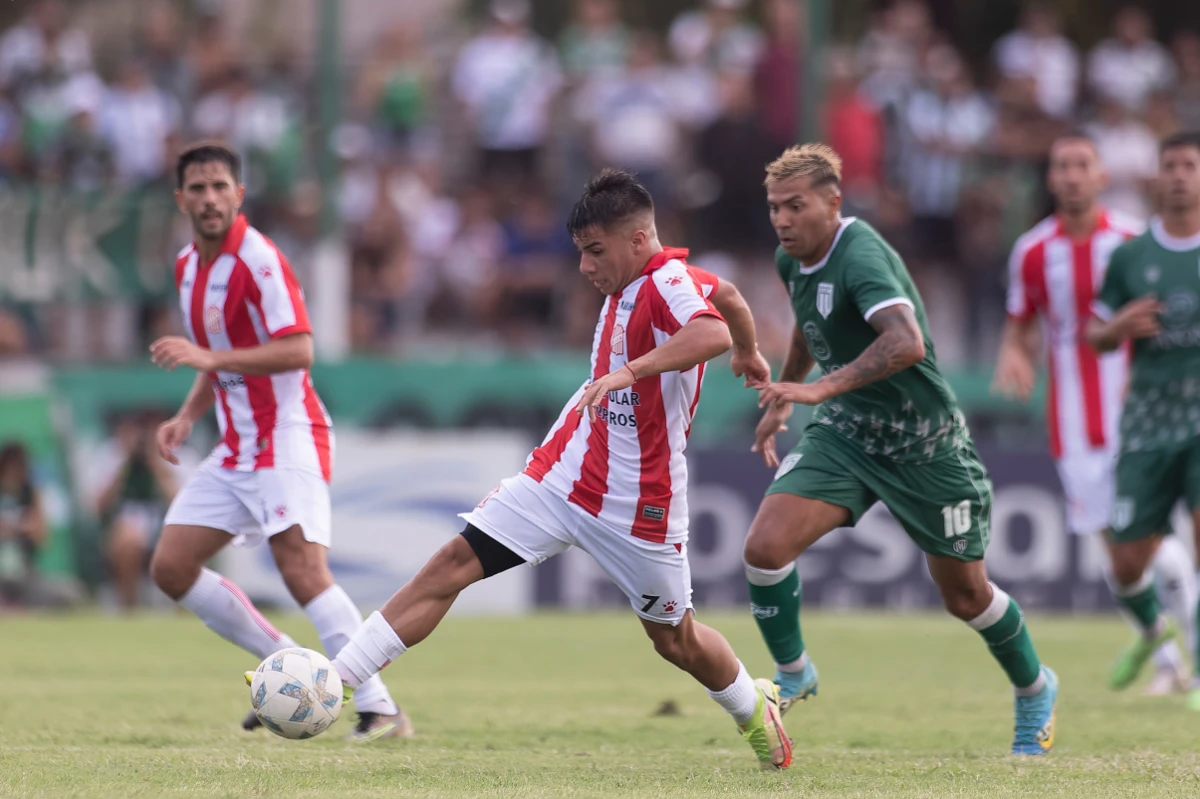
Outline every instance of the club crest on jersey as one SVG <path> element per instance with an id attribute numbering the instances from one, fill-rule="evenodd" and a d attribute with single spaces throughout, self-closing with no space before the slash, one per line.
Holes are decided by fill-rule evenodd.
<path id="1" fill-rule="evenodd" d="M 219 307 L 215 305 L 210 305 L 205 312 L 205 328 L 210 333 L 220 333 L 221 329 L 221 311 Z"/>
<path id="2" fill-rule="evenodd" d="M 1154 284 L 1158 282 L 1160 275 L 1160 268 L 1156 265 L 1149 265 L 1145 267 L 1144 276 L 1147 283 Z"/>
<path id="3" fill-rule="evenodd" d="M 817 288 L 817 298 L 816 305 L 817 309 L 823 318 L 828 318 L 832 310 L 833 306 L 834 287 L 832 283 L 820 282 Z"/>
<path id="4" fill-rule="evenodd" d="M 625 350 L 625 327 L 619 323 L 614 325 L 610 342 L 611 346 L 611 353 L 619 355 L 624 354 Z"/>

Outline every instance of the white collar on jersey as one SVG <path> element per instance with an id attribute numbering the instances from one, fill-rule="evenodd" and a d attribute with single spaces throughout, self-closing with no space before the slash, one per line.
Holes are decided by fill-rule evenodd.
<path id="1" fill-rule="evenodd" d="M 1186 252 L 1200 248 L 1200 233 L 1184 238 L 1175 237 L 1167 233 L 1163 224 L 1161 217 L 1156 215 L 1152 219 L 1150 225 L 1151 234 L 1157 243 L 1165 249 L 1176 252 Z"/>
<path id="2" fill-rule="evenodd" d="M 805 266 L 801 263 L 799 270 L 800 274 L 807 275 L 815 273 L 825 266 L 830 256 L 837 246 L 843 233 L 850 224 L 857 221 L 857 217 L 845 217 L 840 220 L 839 228 L 829 249 L 819 262 L 811 266 Z"/>

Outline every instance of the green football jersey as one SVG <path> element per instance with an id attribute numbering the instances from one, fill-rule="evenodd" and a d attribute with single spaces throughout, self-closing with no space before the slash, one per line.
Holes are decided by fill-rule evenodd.
<path id="1" fill-rule="evenodd" d="M 1121 421 L 1121 446 L 1124 451 L 1147 451 L 1176 445 L 1200 435 L 1200 234 L 1184 241 L 1167 235 L 1159 218 L 1153 219 L 1147 232 L 1126 242 L 1114 250 L 1093 312 L 1105 320 L 1129 301 L 1153 294 L 1166 306 L 1160 317 L 1162 330 L 1157 336 L 1132 342 L 1132 372 Z"/>
<path id="2" fill-rule="evenodd" d="M 926 356 L 920 363 L 881 381 L 831 399 L 816 408 L 811 424 L 828 425 L 872 454 L 878 453 L 900 462 L 926 462 L 957 451 L 967 440 L 967 428 L 952 391 L 938 370 L 923 304 L 901 258 L 869 224 L 852 218 L 844 218 L 830 250 L 822 261 L 808 268 L 779 248 L 776 253 L 776 266 L 788 290 L 798 326 L 815 361 L 826 375 L 857 359 L 879 336 L 867 320 L 878 311 L 901 303 L 912 308 L 923 334 Z"/>

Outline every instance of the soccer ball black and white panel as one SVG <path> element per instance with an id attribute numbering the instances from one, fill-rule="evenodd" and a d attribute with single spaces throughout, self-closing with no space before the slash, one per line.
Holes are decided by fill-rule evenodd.
<path id="1" fill-rule="evenodd" d="M 303 648 L 288 648 L 270 655 L 256 669 L 250 687 L 252 707 L 265 727 L 281 737 L 292 739 L 306 739 L 320 734 L 337 720 L 343 704 L 343 686 L 339 675 L 328 659 L 319 652 Z"/>

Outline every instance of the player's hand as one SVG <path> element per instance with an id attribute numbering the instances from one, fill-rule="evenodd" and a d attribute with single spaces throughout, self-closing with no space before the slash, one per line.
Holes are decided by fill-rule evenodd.
<path id="1" fill-rule="evenodd" d="M 780 402 L 770 405 L 755 429 L 755 442 L 751 448 L 752 452 L 760 453 L 766 466 L 773 469 L 778 468 L 779 462 L 777 454 L 775 436 L 779 433 L 788 429 L 786 423 L 793 411 L 793 405 L 788 402 Z"/>
<path id="2" fill-rule="evenodd" d="M 636 382 L 634 373 L 627 364 L 616 371 L 604 376 L 590 384 L 582 396 L 575 410 L 577 414 L 582 414 L 586 408 L 590 422 L 595 422 L 597 418 L 596 410 L 611 391 L 617 391 L 630 387 Z"/>
<path id="3" fill-rule="evenodd" d="M 178 417 L 174 417 L 159 426 L 156 432 L 155 440 L 157 445 L 157 453 L 164 460 L 174 465 L 179 465 L 179 460 L 174 452 L 189 438 L 193 423 L 185 419 Z"/>
<path id="4" fill-rule="evenodd" d="M 1007 348 L 1001 352 L 992 383 L 992 392 L 1010 399 L 1014 398 L 1023 401 L 1028 401 L 1036 381 L 1036 371 L 1030 359 L 1022 352 Z"/>
<path id="5" fill-rule="evenodd" d="M 769 363 L 756 348 L 752 353 L 734 351 L 730 364 L 733 374 L 738 377 L 744 377 L 744 386 L 758 389 L 762 388 L 770 382 L 771 376 L 771 369 Z"/>
<path id="6" fill-rule="evenodd" d="M 179 366 L 189 366 L 200 372 L 215 371 L 215 356 L 211 351 L 199 347 L 183 337 L 175 336 L 166 336 L 155 341 L 150 348 L 152 359 L 156 366 L 172 371 Z"/>
<path id="7" fill-rule="evenodd" d="M 1137 339 L 1153 337 L 1161 332 L 1160 314 L 1165 310 L 1165 306 L 1152 294 L 1130 302 L 1120 308 L 1112 318 L 1112 325 L 1123 339 Z"/>
<path id="8" fill-rule="evenodd" d="M 787 382 L 769 383 L 760 389 L 759 404 L 760 408 L 779 402 L 785 402 L 809 405 L 818 405 L 831 397 L 827 386 L 820 381 L 810 383 L 791 383 Z"/>

